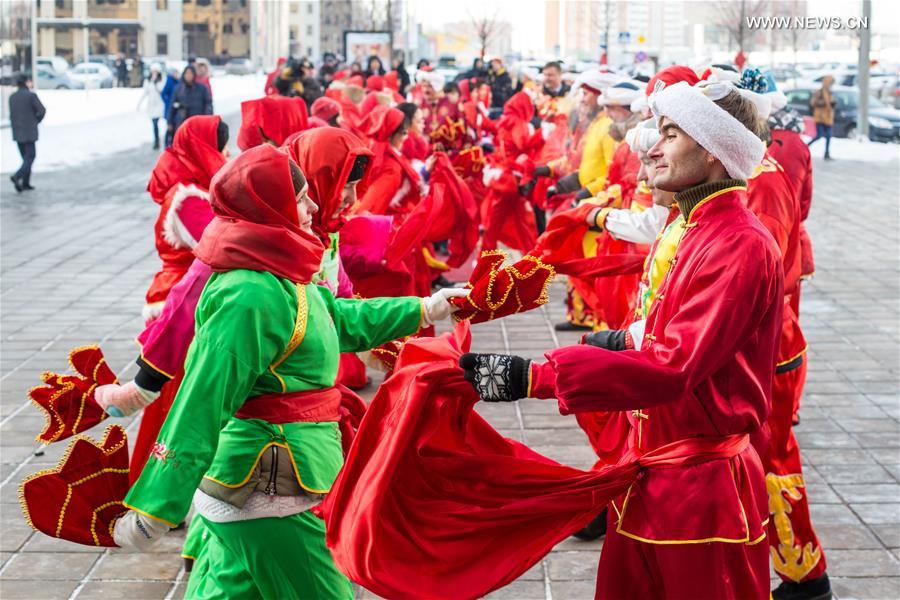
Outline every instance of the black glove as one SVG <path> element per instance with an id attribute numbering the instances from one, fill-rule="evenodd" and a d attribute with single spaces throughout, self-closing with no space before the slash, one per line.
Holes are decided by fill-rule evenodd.
<path id="1" fill-rule="evenodd" d="M 526 197 L 530 196 L 535 186 L 535 180 L 530 180 L 527 184 L 519 186 L 519 191 L 520 195 Z"/>
<path id="2" fill-rule="evenodd" d="M 559 178 L 555 185 L 558 190 L 558 193 L 564 194 L 576 191 L 576 190 L 580 189 L 579 177 L 577 172 Z"/>
<path id="3" fill-rule="evenodd" d="M 546 192 L 546 196 L 548 199 L 554 196 L 559 193 L 556 187 L 557 186 L 551 186 L 547 188 Z"/>
<path id="4" fill-rule="evenodd" d="M 577 193 L 574 199 L 577 201 L 584 200 L 592 197 L 593 195 L 588 188 L 581 188 Z"/>
<path id="5" fill-rule="evenodd" d="M 467 353 L 460 356 L 459 365 L 464 371 L 464 378 L 471 383 L 482 400 L 489 402 L 506 402 L 513 401 L 526 397 L 528 390 L 528 378 L 531 361 L 517 356 L 497 354 L 485 354 Z"/>
<path id="6" fill-rule="evenodd" d="M 551 170 L 549 166 L 545 165 L 540 165 L 535 168 L 534 173 L 534 177 L 539 177 L 543 176 L 546 177 L 551 175 Z"/>
<path id="7" fill-rule="evenodd" d="M 626 343 L 625 339 L 627 330 L 622 330 L 605 330 L 586 334 L 583 338 L 584 344 L 615 351 L 626 350 Z"/>

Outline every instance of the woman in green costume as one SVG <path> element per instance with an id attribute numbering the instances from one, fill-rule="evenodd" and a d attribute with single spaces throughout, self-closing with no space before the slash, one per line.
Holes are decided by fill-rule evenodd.
<path id="1" fill-rule="evenodd" d="M 343 462 L 338 417 L 340 393 L 334 385 L 340 352 L 364 351 L 450 316 L 453 309 L 447 298 L 466 292 L 446 289 L 429 298 L 336 299 L 326 287 L 310 283 L 321 264 L 324 247 L 312 230 L 312 216 L 318 208 L 310 199 L 304 175 L 286 153 L 267 145 L 246 151 L 220 171 L 212 183 L 212 205 L 216 216 L 194 252 L 214 271 L 201 296 L 196 313 L 196 332 L 185 363 L 185 378 L 144 471 L 125 499 L 129 511 L 115 523 L 114 538 L 121 547 L 146 549 L 186 516 L 192 501 L 208 533 L 203 552 L 192 573 L 186 596 L 194 598 L 352 598 L 351 583 L 336 570 L 325 544 L 324 524 L 308 511 L 328 492 Z"/>

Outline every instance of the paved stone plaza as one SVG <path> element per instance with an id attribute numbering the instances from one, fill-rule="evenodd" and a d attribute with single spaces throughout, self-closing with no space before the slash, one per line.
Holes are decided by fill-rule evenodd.
<path id="1" fill-rule="evenodd" d="M 32 177 L 38 191 L 16 195 L 5 174 L 2 179 L 2 395 L 0 402 L 0 595 L 4 600 L 56 598 L 180 598 L 185 583 L 178 552 L 184 535 L 175 531 L 151 555 L 99 550 L 55 540 L 32 531 L 21 516 L 17 489 L 24 476 L 57 463 L 66 443 L 49 447 L 40 456 L 34 439 L 44 421 L 25 396 L 44 370 L 64 370 L 70 348 L 98 342 L 121 379 L 133 376 L 143 294 L 158 264 L 150 233 L 157 207 L 143 191 L 156 154 L 148 149 L 126 153 L 79 168 Z M 797 433 L 805 458 L 805 470 L 814 523 L 825 549 L 837 598 L 900 598 L 900 405 L 898 401 L 898 162 L 874 163 L 843 159 L 830 163 L 815 161 L 815 197 L 808 226 L 815 246 L 817 274 L 804 288 L 801 322 L 810 344 L 809 376 Z M 509 405 L 480 405 L 479 410 L 501 431 L 564 463 L 587 469 L 594 456 L 573 418 L 559 416 L 555 403 L 529 400 Z M 520 579 L 494 594 L 499 599 L 592 599 L 600 544 L 568 539 Z M 474 328 L 474 348 L 479 351 L 500 351 L 538 358 L 544 349 L 577 341 L 575 334 L 556 334 L 551 325 L 563 318 L 563 285 L 555 282 L 546 308 Z M 136 431 L 137 419 L 122 419 L 130 434 Z"/>

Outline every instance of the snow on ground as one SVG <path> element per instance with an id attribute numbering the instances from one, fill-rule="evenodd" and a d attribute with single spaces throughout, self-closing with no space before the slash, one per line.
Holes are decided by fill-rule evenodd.
<path id="1" fill-rule="evenodd" d="M 41 90 L 37 92 L 48 113 L 39 127 L 39 139 L 36 150 L 37 157 L 33 169 L 36 173 L 80 165 L 90 160 L 143 146 L 152 151 L 152 127 L 143 105 L 138 112 L 137 104 L 143 90 L 114 88 L 97 90 Z M 214 113 L 226 115 L 240 110 L 240 102 L 263 96 L 265 77 L 261 75 L 239 76 L 222 75 L 211 77 Z M 21 161 L 10 127 L 4 127 L 0 133 L 0 171 L 12 174 L 19 166 Z M 160 121 L 160 136 L 164 135 L 166 121 Z"/>
<path id="2" fill-rule="evenodd" d="M 883 143 L 870 141 L 854 140 L 843 138 L 832 138 L 830 148 L 831 155 L 836 161 L 843 160 L 849 160 L 871 162 L 890 162 L 900 160 L 900 144 L 894 143 Z M 820 139 L 810 146 L 811 155 L 815 158 L 820 158 L 824 155 L 825 139 Z M 804 139 L 808 142 L 811 138 L 804 135 Z"/>

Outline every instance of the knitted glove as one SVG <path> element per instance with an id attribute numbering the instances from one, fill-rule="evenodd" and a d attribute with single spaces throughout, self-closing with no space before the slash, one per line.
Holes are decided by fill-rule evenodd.
<path id="1" fill-rule="evenodd" d="M 459 364 L 464 371 L 464 378 L 471 383 L 482 400 L 489 402 L 510 402 L 526 397 L 528 393 L 528 377 L 530 369 L 531 361 L 517 356 L 494 354 L 486 354 L 466 353 L 461 356 Z"/>
<path id="2" fill-rule="evenodd" d="M 423 310 L 423 326 L 428 326 L 433 325 L 438 321 L 444 320 L 450 317 L 450 315 L 458 310 L 458 307 L 448 301 L 452 298 L 465 297 L 470 293 L 470 289 L 460 288 L 443 288 L 429 297 L 422 298 Z"/>
<path id="3" fill-rule="evenodd" d="M 134 380 L 123 385 L 113 384 L 98 386 L 95 390 L 95 399 L 98 405 L 112 417 L 121 417 L 130 415 L 151 403 L 159 397 L 160 393 L 146 390 L 136 385 Z"/>
<path id="4" fill-rule="evenodd" d="M 132 510 L 128 511 L 114 523 L 113 538 L 116 544 L 123 548 L 147 551 L 169 531 L 169 527 L 160 521 L 144 516 Z"/>
<path id="5" fill-rule="evenodd" d="M 540 177 L 542 176 L 547 177 L 551 175 L 551 168 L 547 165 L 540 165 L 535 168 L 534 173 L 534 177 Z"/>

